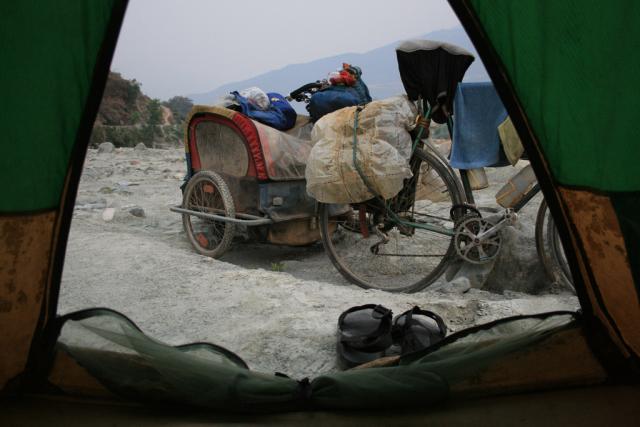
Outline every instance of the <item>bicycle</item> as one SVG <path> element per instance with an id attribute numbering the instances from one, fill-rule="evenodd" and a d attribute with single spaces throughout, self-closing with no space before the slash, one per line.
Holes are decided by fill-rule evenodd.
<path id="1" fill-rule="evenodd" d="M 505 226 L 515 224 L 517 214 L 540 190 L 536 183 L 513 208 L 504 210 L 499 220 L 494 223 L 483 217 L 475 204 L 467 171 L 461 169 L 459 180 L 444 156 L 422 137 L 428 135 L 430 120 L 446 123 L 451 136 L 453 123 L 452 111 L 452 97 L 447 96 L 462 78 L 474 56 L 462 49 L 448 44 L 421 41 L 398 47 L 398 58 L 407 94 L 421 105 L 420 119 L 415 133 L 409 165 L 413 174 L 396 196 L 386 201 L 377 196 L 363 203 L 351 204 L 347 214 L 332 217 L 329 205 L 319 203 L 320 232 L 325 250 L 333 264 L 348 281 L 364 288 L 371 288 L 394 292 L 416 292 L 429 286 L 457 259 L 479 264 L 494 260 L 501 248 L 500 232 Z M 570 277 L 556 229 L 544 203 L 540 208 L 536 228 L 537 247 L 546 270 L 553 276 Z M 457 73 L 451 73 L 446 82 L 436 82 L 435 87 L 423 87 L 430 80 L 413 67 L 416 62 L 414 57 L 409 63 L 409 70 L 403 74 L 401 52 L 423 55 L 423 64 L 438 62 L 444 69 L 457 69 Z M 302 96 L 297 89 L 297 99 L 306 100 L 311 98 Z M 361 173 L 361 178 L 366 183 L 366 177 Z"/>

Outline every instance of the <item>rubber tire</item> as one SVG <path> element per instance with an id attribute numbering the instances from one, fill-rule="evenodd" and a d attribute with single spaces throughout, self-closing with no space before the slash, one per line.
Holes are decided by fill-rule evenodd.
<path id="1" fill-rule="evenodd" d="M 195 174 L 189 181 L 184 191 L 182 207 L 188 210 L 188 201 L 192 193 L 197 185 L 205 181 L 214 186 L 219 193 L 222 199 L 225 216 L 235 219 L 235 206 L 230 192 L 228 187 L 221 176 L 214 172 L 208 171 L 202 171 Z M 224 229 L 223 236 L 218 245 L 212 249 L 203 248 L 198 242 L 192 231 L 191 224 L 191 219 L 189 214 L 183 214 L 183 225 L 189 241 L 196 251 L 203 255 L 215 258 L 221 257 L 231 246 L 235 232 L 235 224 L 228 222 L 224 223 Z"/>
<path id="2" fill-rule="evenodd" d="M 331 240 L 331 233 L 328 232 L 329 222 L 329 204 L 319 203 L 319 219 L 321 236 L 324 249 L 336 269 L 350 282 L 364 289 L 378 289 L 395 293 L 411 293 L 419 291 L 429 286 L 446 271 L 447 267 L 457 258 L 453 236 L 446 254 L 442 258 L 437 267 L 427 276 L 418 282 L 403 287 L 392 289 L 377 287 L 364 281 L 351 272 L 348 267 L 344 266 L 340 261 L 338 256 L 333 249 L 333 243 Z M 443 180 L 449 192 L 452 196 L 454 205 L 464 203 L 465 198 L 461 193 L 454 177 L 448 169 L 436 156 L 426 151 L 416 149 L 416 155 L 436 170 L 438 174 Z"/>
<path id="3" fill-rule="evenodd" d="M 554 224 L 550 224 L 544 219 L 547 218 L 548 208 L 546 201 L 543 199 L 540 205 L 537 215 L 535 229 L 536 247 L 538 255 L 542 262 L 547 277 L 551 280 L 569 288 L 575 293 L 575 289 L 569 274 L 569 270 L 562 259 L 560 251 L 564 248 L 557 246 L 557 229 Z"/>

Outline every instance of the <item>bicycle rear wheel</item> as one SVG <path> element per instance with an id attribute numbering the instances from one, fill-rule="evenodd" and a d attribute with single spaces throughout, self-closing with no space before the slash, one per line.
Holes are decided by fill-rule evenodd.
<path id="1" fill-rule="evenodd" d="M 452 236 L 422 228 L 395 225 L 382 213 L 364 204 L 355 204 L 347 214 L 335 217 L 329 215 L 329 205 L 321 204 L 319 211 L 322 239 L 325 250 L 334 265 L 347 280 L 361 287 L 379 289 L 391 292 L 415 292 L 428 286 L 437 279 L 456 256 Z M 453 231 L 456 226 L 450 216 L 452 205 L 463 203 L 464 199 L 459 191 L 454 178 L 438 158 L 427 152 L 416 150 L 416 155 L 422 162 L 418 179 L 417 201 L 402 212 L 394 212 L 398 216 L 413 223 L 436 226 L 442 230 Z M 381 230 L 376 231 L 380 223 L 385 223 Z"/>

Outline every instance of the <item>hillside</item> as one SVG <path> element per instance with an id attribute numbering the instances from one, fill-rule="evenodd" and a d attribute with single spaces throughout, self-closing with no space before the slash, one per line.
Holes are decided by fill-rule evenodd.
<path id="1" fill-rule="evenodd" d="M 204 93 L 188 95 L 196 104 L 213 104 L 221 97 L 232 91 L 254 86 L 260 87 L 265 90 L 287 94 L 303 84 L 324 78 L 327 73 L 339 67 L 344 61 L 361 67 L 363 71 L 363 79 L 368 86 L 373 97 L 379 99 L 395 95 L 404 92 L 398 71 L 395 51 L 398 41 L 365 53 L 347 53 L 325 58 L 302 64 L 292 64 L 280 69 L 268 72 L 246 80 L 230 83 Z M 438 31 L 425 34 L 417 38 L 443 41 L 459 45 L 476 55 L 476 60 L 469 69 L 465 77 L 465 81 L 488 81 L 489 77 L 471 42 L 462 28 L 457 28 Z"/>
<path id="2" fill-rule="evenodd" d="M 185 116 L 192 106 L 191 100 L 183 97 L 175 97 L 163 103 L 156 99 L 152 99 L 143 93 L 139 82 L 123 78 L 119 73 L 110 72 L 107 81 L 97 116 L 94 125 L 91 142 L 94 146 L 104 142 L 111 142 L 116 146 L 134 146 L 141 142 L 149 146 L 164 145 L 174 145 L 179 142 L 181 135 L 181 126 Z"/>
<path id="3" fill-rule="evenodd" d="M 135 79 L 131 80 L 124 79 L 119 73 L 114 72 L 110 72 L 108 77 L 100 107 L 96 120 L 96 124 L 101 125 L 134 125 L 140 123 L 148 115 L 149 105 L 152 100 L 141 91 L 141 86 Z"/>

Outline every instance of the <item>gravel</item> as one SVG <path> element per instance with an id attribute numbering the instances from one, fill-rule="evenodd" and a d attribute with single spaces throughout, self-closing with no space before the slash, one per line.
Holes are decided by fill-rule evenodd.
<path id="1" fill-rule="evenodd" d="M 173 345 L 197 341 L 214 342 L 238 354 L 254 369 L 267 373 L 284 372 L 295 378 L 311 377 L 338 369 L 336 361 L 336 323 L 341 312 L 352 306 L 370 303 L 383 304 L 398 314 L 416 305 L 440 314 L 451 330 L 455 331 L 508 316 L 578 308 L 577 298 L 559 285 L 548 283 L 535 251 L 534 224 L 540 195 L 522 211 L 517 226 L 505 228 L 502 250 L 495 262 L 487 265 L 456 265 L 428 289 L 414 294 L 395 294 L 359 288 L 346 282 L 334 268 L 324 253 L 321 244 L 300 248 L 237 242 L 220 261 L 199 255 L 191 247 L 182 229 L 181 217 L 168 209 L 181 201 L 180 187 L 185 168 L 182 149 L 140 150 L 117 148 L 111 152 L 89 149 L 81 182 L 69 240 L 59 305 L 59 313 L 100 306 L 113 308 L 128 316 L 150 336 Z M 493 196 L 505 180 L 524 165 L 521 161 L 516 168 L 486 169 L 492 186 L 475 194 L 480 206 L 496 206 Z"/>

